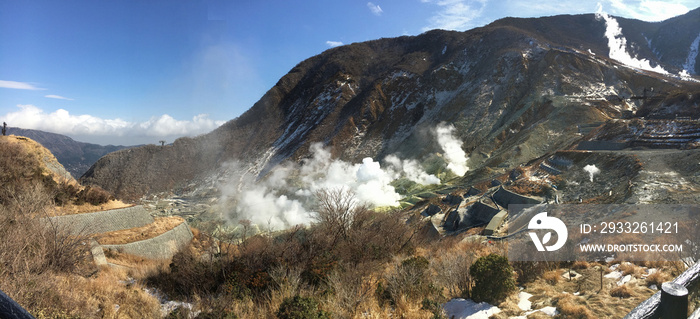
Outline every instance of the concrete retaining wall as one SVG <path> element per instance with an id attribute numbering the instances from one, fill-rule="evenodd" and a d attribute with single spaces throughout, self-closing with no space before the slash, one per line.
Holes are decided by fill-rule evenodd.
<path id="1" fill-rule="evenodd" d="M 184 222 L 173 229 L 163 234 L 153 238 L 144 240 L 121 245 L 102 245 L 103 249 L 114 249 L 121 252 L 151 259 L 166 259 L 170 258 L 181 249 L 187 245 L 192 240 L 193 235 L 187 223 Z"/>
<path id="2" fill-rule="evenodd" d="M 92 213 L 58 216 L 49 218 L 50 222 L 56 224 L 60 227 L 65 227 L 75 234 L 89 235 L 145 226 L 154 222 L 153 217 L 145 210 L 143 206 L 135 206 L 126 208 L 110 210 Z"/>

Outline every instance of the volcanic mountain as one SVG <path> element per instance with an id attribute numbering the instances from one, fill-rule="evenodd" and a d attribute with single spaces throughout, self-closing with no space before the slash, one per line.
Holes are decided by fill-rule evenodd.
<path id="1" fill-rule="evenodd" d="M 193 183 L 202 183 L 204 177 L 225 171 L 232 161 L 244 162 L 249 173 L 261 177 L 285 160 L 297 161 L 309 157 L 311 144 L 320 142 L 329 148 L 333 157 L 356 162 L 367 156 L 380 160 L 391 154 L 399 154 L 404 158 L 423 159 L 441 151 L 431 140 L 429 131 L 441 122 L 452 124 L 469 157 L 467 179 L 486 178 L 575 144 L 582 138 L 579 127 L 623 117 L 634 117 L 640 109 L 647 115 L 672 103 L 677 116 L 697 118 L 699 114 L 693 98 L 678 99 L 679 92 L 697 97 L 700 85 L 696 79 L 700 22 L 700 8 L 681 16 L 656 23 L 591 14 L 522 19 L 509 17 L 466 32 L 434 30 L 415 36 L 382 39 L 336 47 L 299 63 L 283 77 L 248 111 L 211 132 L 194 138 L 182 138 L 167 146 L 145 146 L 112 152 L 101 159 L 81 178 L 84 184 L 96 184 L 123 198 L 137 198 L 145 194 L 167 191 Z"/>

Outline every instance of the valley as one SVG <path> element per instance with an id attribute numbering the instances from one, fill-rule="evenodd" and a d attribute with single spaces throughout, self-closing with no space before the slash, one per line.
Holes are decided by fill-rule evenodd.
<path id="1" fill-rule="evenodd" d="M 700 83 L 697 73 L 697 35 L 680 25 L 700 26 L 700 8 L 658 24 L 614 17 L 602 13 L 525 19 L 507 18 L 464 32 L 434 30 L 415 36 L 380 39 L 335 47 L 299 63 L 246 112 L 206 134 L 176 139 L 172 144 L 104 147 L 78 143 L 69 138 L 16 129 L 0 139 L 3 186 L 0 190 L 0 287 L 38 318 L 545 318 L 621 318 L 661 289 L 661 285 L 684 273 L 697 259 L 697 208 L 700 203 Z M 593 235 L 565 229 L 581 224 L 646 220 L 672 218 L 689 249 L 668 259 L 615 252 L 567 257 L 543 254 L 553 238 L 570 240 L 565 249 L 598 239 Z M 605 245 L 636 239 L 651 244 L 642 234 L 606 238 Z M 696 290 L 691 291 L 687 313 L 700 309 Z M 538 224 L 551 218 L 566 226 L 562 229 Z M 570 209 L 553 217 L 535 217 L 560 209 Z M 19 133 L 46 138 L 41 144 Z M 54 286 L 66 287 L 43 297 Z"/>

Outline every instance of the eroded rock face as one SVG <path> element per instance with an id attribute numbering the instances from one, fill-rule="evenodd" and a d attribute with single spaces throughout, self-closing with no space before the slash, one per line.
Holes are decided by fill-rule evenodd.
<path id="1" fill-rule="evenodd" d="M 368 156 L 379 160 L 390 154 L 401 154 L 403 158 L 420 159 L 441 150 L 430 139 L 430 130 L 443 121 L 452 124 L 470 157 L 469 166 L 474 175 L 504 170 L 567 147 L 579 138 L 578 125 L 606 120 L 637 109 L 644 101 L 625 99 L 653 86 L 656 92 L 675 90 L 700 90 L 700 84 L 626 67 L 606 57 L 605 23 L 591 14 L 533 19 L 504 19 L 485 27 L 463 32 L 431 31 L 419 36 L 377 40 L 334 48 L 300 63 L 286 75 L 247 112 L 208 134 L 194 138 L 179 139 L 171 146 L 157 147 L 152 145 L 112 153 L 97 162 L 81 180 L 87 184 L 97 184 L 121 197 L 134 198 L 192 184 L 202 184 L 211 176 L 229 168 L 226 163 L 239 162 L 251 176 L 262 176 L 285 160 L 298 161 L 309 156 L 311 143 L 320 142 L 329 147 L 332 156 L 355 163 Z M 633 42 L 638 38 L 633 28 L 626 29 L 622 21 L 623 33 Z M 637 21 L 648 31 L 658 26 Z M 654 63 L 665 63 L 657 58 Z"/>

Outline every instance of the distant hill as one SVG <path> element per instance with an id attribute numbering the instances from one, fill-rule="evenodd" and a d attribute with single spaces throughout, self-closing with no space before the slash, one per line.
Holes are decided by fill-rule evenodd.
<path id="1" fill-rule="evenodd" d="M 700 82 L 630 67 L 611 58 L 605 20 L 593 14 L 524 19 L 506 18 L 486 26 L 463 32 L 435 30 L 416 36 L 381 39 L 333 48 L 299 63 L 244 114 L 209 133 L 195 138 L 182 138 L 165 147 L 147 146 L 113 152 L 98 161 L 82 178 L 83 183 L 99 185 L 121 197 L 136 198 L 148 193 L 167 191 L 179 186 L 202 184 L 206 177 L 224 172 L 232 161 L 242 163 L 252 175 L 263 176 L 272 168 L 286 160 L 297 161 L 310 156 L 310 146 L 317 141 L 329 147 L 333 157 L 357 163 L 367 156 L 380 160 L 393 153 L 406 158 L 420 159 L 441 151 L 427 133 L 442 121 L 452 124 L 469 157 L 467 178 L 484 178 L 571 146 L 581 138 L 578 126 L 633 115 L 639 108 L 652 115 L 657 106 L 665 105 L 664 95 L 681 92 L 700 92 Z M 616 18 L 626 42 L 626 52 L 676 74 L 684 68 L 690 74 L 697 74 L 697 33 L 700 28 L 700 11 L 696 9 L 683 16 L 657 23 Z M 678 115 L 698 118 L 691 99 L 675 102 Z M 646 99 L 653 94 L 657 100 Z"/>
<path id="2" fill-rule="evenodd" d="M 75 141 L 68 136 L 36 130 L 8 127 L 7 135 L 13 134 L 19 136 L 24 136 L 36 141 L 48 149 L 73 177 L 77 179 L 81 177 L 98 159 L 109 153 L 126 148 L 125 146 L 117 146 L 109 145 L 105 146 Z"/>

